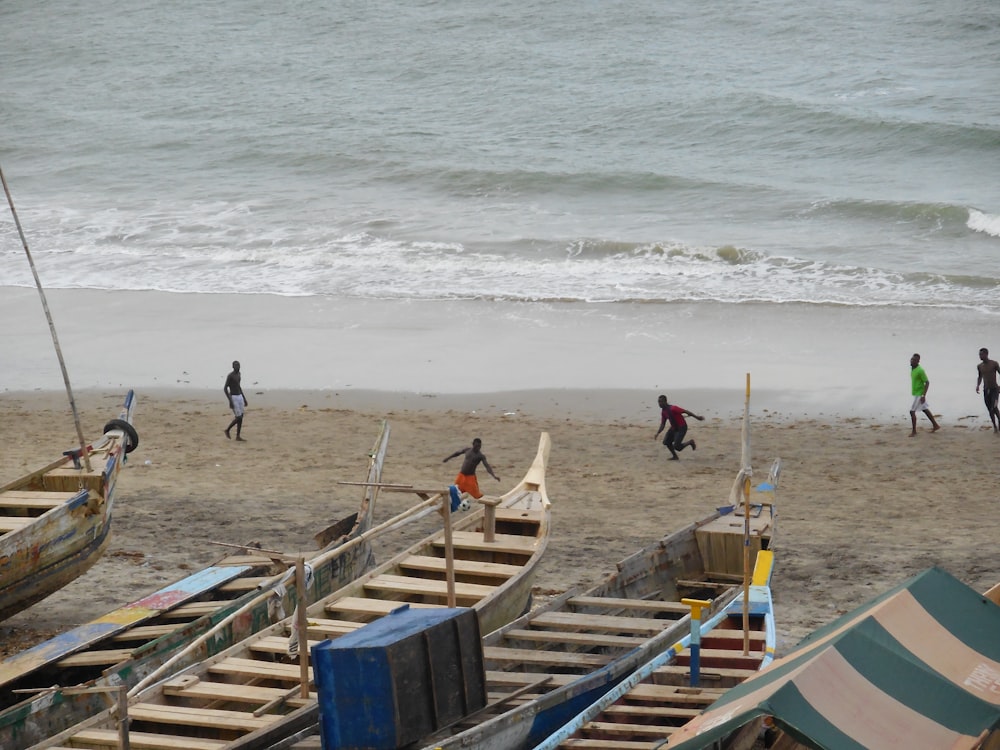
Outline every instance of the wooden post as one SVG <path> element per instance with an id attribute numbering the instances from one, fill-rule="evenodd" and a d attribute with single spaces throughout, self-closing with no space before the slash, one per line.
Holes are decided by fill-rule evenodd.
<path id="1" fill-rule="evenodd" d="M 750 373 L 746 373 L 746 393 L 743 426 L 743 454 L 742 458 L 744 478 L 743 494 L 744 498 L 743 599 L 742 616 L 744 655 L 749 655 L 749 594 L 751 570 L 750 553 L 750 491 L 752 470 L 751 463 L 749 424 L 750 378 Z"/>
<path id="2" fill-rule="evenodd" d="M 121 750 L 130 750 L 130 740 L 129 731 L 130 719 L 128 715 L 128 687 L 125 683 L 118 687 L 117 695 L 119 739 Z"/>
<path id="3" fill-rule="evenodd" d="M 500 501 L 500 498 L 482 498 L 478 501 L 484 505 L 484 517 L 483 524 L 484 542 L 489 543 L 495 542 L 496 512 L 496 508 Z"/>
<path id="4" fill-rule="evenodd" d="M 309 677 L 308 672 L 309 668 L 308 625 L 306 609 L 307 604 L 305 580 L 305 558 L 301 556 L 296 559 L 296 581 L 297 603 L 296 611 L 298 635 L 298 645 L 300 668 L 301 698 L 309 698 Z"/>
<path id="5" fill-rule="evenodd" d="M 691 640 L 690 644 L 690 687 L 699 687 L 700 677 L 701 622 L 702 616 L 702 610 L 711 606 L 711 601 L 685 598 L 680 601 L 690 607 Z"/>
<path id="6" fill-rule="evenodd" d="M 442 499 L 442 513 L 444 524 L 444 535 L 445 545 L 446 567 L 447 606 L 453 609 L 456 605 L 454 559 L 453 540 L 451 522 L 451 498 L 450 494 L 446 494 Z"/>

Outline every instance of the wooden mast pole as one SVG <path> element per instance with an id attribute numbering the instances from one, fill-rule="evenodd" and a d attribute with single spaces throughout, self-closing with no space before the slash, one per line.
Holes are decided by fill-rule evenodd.
<path id="1" fill-rule="evenodd" d="M 46 297 L 14 205 L 6 180 L 0 166 L 0 179 L 19 235 L 40 297 L 42 306 L 45 313 L 66 388 L 86 471 L 91 473 L 91 464 L 78 413 L 69 379 L 68 373 Z"/>
<path id="2" fill-rule="evenodd" d="M 750 570 L 750 489 L 752 472 L 750 442 L 749 415 L 750 385 L 750 373 L 746 373 L 746 392 L 742 432 L 743 453 L 742 460 L 744 511 L 743 584 L 743 602 L 742 615 L 744 655 L 749 655 L 749 604 Z"/>

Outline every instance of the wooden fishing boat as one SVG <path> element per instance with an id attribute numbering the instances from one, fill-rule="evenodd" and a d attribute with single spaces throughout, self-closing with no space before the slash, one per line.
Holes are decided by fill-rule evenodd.
<path id="1" fill-rule="evenodd" d="M 253 546 L 238 548 L 202 570 L 140 599 L 0 662 L 0 747 L 15 750 L 29 746 L 103 710 L 107 705 L 100 691 L 82 692 L 79 687 L 133 686 L 203 634 L 228 621 L 212 638 L 216 650 L 231 645 L 276 622 L 276 613 L 294 608 L 297 593 L 282 560 Z M 320 531 L 316 536 L 320 551 L 307 553 L 314 583 L 307 591 L 307 601 L 327 595 L 375 566 L 372 544 L 373 520 L 391 426 L 383 420 L 369 457 L 359 510 Z M 75 686 L 76 690 L 46 689 L 52 686 Z M 240 618 L 227 619 L 235 611 L 241 611 Z"/>
<path id="2" fill-rule="evenodd" d="M 60 459 L 0 487 L 0 621 L 43 599 L 87 571 L 100 557 L 106 546 L 112 518 L 117 480 L 128 455 L 138 444 L 138 437 L 132 423 L 135 401 L 134 393 L 129 390 L 119 416 L 106 424 L 102 437 L 93 444 L 65 451 Z"/>
<path id="3" fill-rule="evenodd" d="M 584 592 L 570 591 L 482 638 L 484 678 L 489 705 L 415 745 L 426 750 L 455 750 L 472 747 L 482 750 L 516 750 L 533 747 L 657 655 L 672 649 L 679 653 L 691 639 L 690 606 L 681 600 L 712 600 L 708 613 L 720 612 L 735 600 L 743 574 L 744 507 L 729 504 L 624 559 L 604 582 Z M 769 551 L 774 530 L 774 502 L 781 462 L 775 461 L 769 479 L 758 487 L 761 493 L 750 509 L 752 549 Z M 303 731 L 285 741 L 268 746 L 275 750 L 319 748 L 318 726 Z"/>
<path id="4" fill-rule="evenodd" d="M 573 748 L 603 748 L 607 750 L 650 750 L 663 747 L 670 736 L 715 701 L 729 689 L 754 675 L 773 661 L 776 637 L 770 586 L 774 551 L 767 550 L 757 555 L 751 585 L 720 611 L 695 626 L 692 634 L 679 645 L 660 654 L 536 746 L 535 750 L 569 750 Z M 756 737 L 755 733 L 734 746 L 751 748 Z"/>
<path id="5" fill-rule="evenodd" d="M 534 461 L 523 479 L 510 491 L 454 518 L 450 524 L 353 582 L 277 624 L 218 654 L 206 647 L 209 636 L 186 651 L 201 659 L 193 666 L 170 677 L 153 674 L 130 691 L 126 717 L 115 707 L 43 742 L 36 747 L 106 748 L 119 746 L 119 736 L 127 731 L 131 747 L 181 747 L 193 750 L 266 746 L 317 722 L 318 706 L 309 659 L 313 644 L 351 632 L 407 603 L 411 607 L 469 606 L 477 612 L 481 632 L 491 631 L 519 616 L 528 608 L 535 569 L 546 547 L 550 528 L 550 503 L 544 483 L 550 444 L 548 433 L 542 433 Z M 437 508 L 450 494 L 408 488 L 418 494 L 430 496 L 416 508 Z M 297 648 L 300 634 L 306 642 Z"/>

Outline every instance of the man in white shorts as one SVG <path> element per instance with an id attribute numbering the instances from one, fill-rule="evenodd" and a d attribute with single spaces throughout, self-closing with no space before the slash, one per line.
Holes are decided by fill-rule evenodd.
<path id="1" fill-rule="evenodd" d="M 913 398 L 910 410 L 912 428 L 909 436 L 916 436 L 917 419 L 916 415 L 917 411 L 923 411 L 932 424 L 932 433 L 940 429 L 931 411 L 929 404 L 926 399 L 926 395 L 929 388 L 929 379 L 920 363 L 920 355 L 915 353 L 910 359 L 911 373 L 911 394 Z"/>
<path id="2" fill-rule="evenodd" d="M 244 441 L 241 435 L 244 414 L 247 401 L 241 387 L 240 361 L 233 361 L 232 365 L 233 369 L 226 378 L 224 390 L 234 415 L 234 419 L 225 430 L 226 437 L 231 439 L 231 429 L 236 426 L 236 441 Z"/>

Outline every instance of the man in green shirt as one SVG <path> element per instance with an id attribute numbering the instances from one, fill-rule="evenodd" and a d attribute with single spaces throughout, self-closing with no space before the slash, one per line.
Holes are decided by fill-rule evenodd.
<path id="1" fill-rule="evenodd" d="M 931 431 L 935 433 L 940 427 L 933 415 L 926 399 L 926 395 L 929 388 L 929 380 L 924 369 L 920 364 L 920 355 L 916 353 L 910 358 L 911 374 L 911 391 L 913 398 L 910 413 L 912 426 L 911 437 L 916 435 L 917 411 L 922 411 L 928 418 L 933 426 Z"/>

